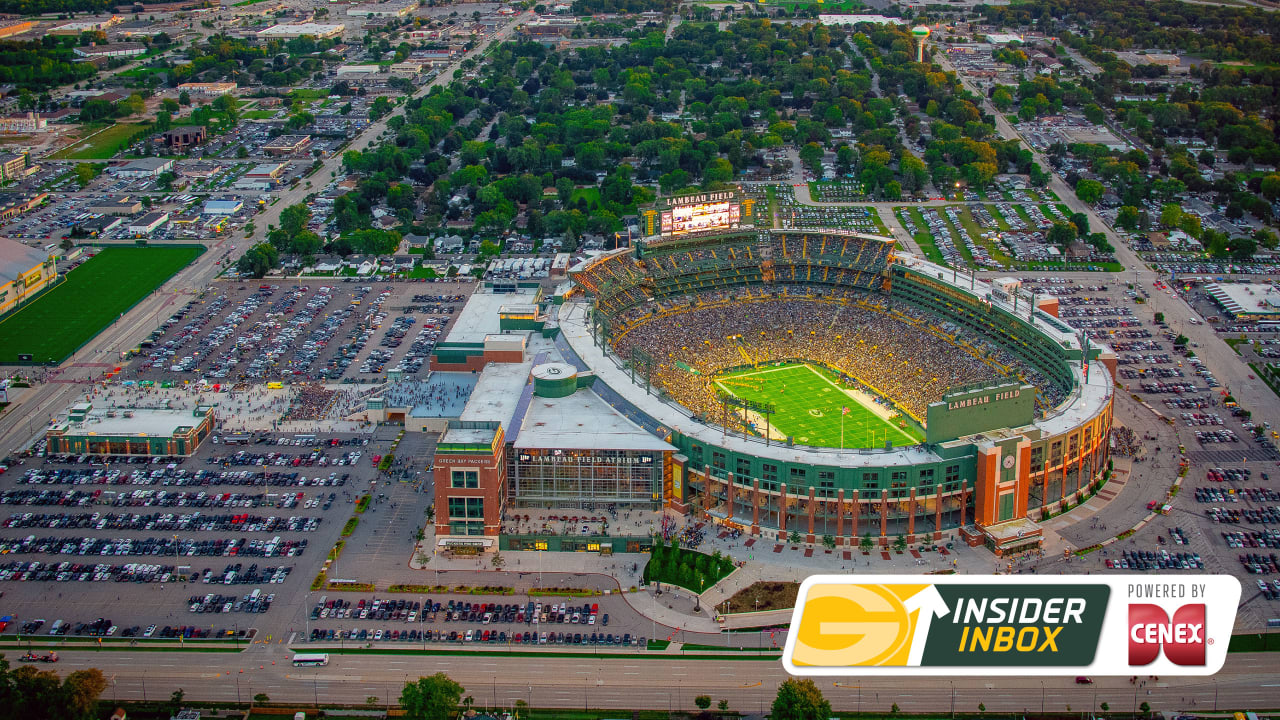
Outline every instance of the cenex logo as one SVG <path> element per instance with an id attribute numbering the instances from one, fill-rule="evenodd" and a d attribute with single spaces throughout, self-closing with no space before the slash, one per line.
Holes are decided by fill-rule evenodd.
<path id="1" fill-rule="evenodd" d="M 1205 632 L 1206 606 L 1202 604 L 1187 604 L 1175 610 L 1172 620 L 1160 606 L 1152 604 L 1130 604 L 1129 611 L 1128 657 L 1130 665 L 1141 666 L 1149 664 L 1156 660 L 1162 648 L 1168 661 L 1181 666 L 1201 666 L 1206 664 L 1206 637 Z"/>

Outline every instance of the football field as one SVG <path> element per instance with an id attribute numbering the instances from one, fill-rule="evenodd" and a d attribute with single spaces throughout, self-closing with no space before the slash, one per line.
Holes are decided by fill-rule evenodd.
<path id="1" fill-rule="evenodd" d="M 744 400 L 772 404 L 776 409 L 769 421 L 778 432 L 793 437 L 797 444 L 824 447 L 842 447 L 842 407 L 850 410 L 843 418 L 843 448 L 882 448 L 887 438 L 896 447 L 917 444 L 923 440 L 923 433 L 910 423 L 904 428 L 881 417 L 840 388 L 824 368 L 801 364 L 745 370 L 720 376 L 714 381 L 717 388 Z"/>
<path id="2" fill-rule="evenodd" d="M 116 246 L 105 248 L 66 275 L 62 282 L 6 317 L 0 324 L 0 363 L 17 362 L 20 354 L 31 354 L 35 362 L 55 364 L 61 361 L 204 252 L 204 248 L 195 246 L 143 247 Z"/>

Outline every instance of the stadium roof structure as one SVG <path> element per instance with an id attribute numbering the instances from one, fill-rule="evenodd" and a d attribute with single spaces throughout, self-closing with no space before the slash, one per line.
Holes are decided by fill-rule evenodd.
<path id="1" fill-rule="evenodd" d="M 654 436 L 626 418 L 592 391 L 583 389 L 562 398 L 534 397 L 529 404 L 514 442 L 514 448 L 559 448 L 579 450 L 610 450 L 673 451 L 677 448 Z"/>
<path id="2" fill-rule="evenodd" d="M 890 449 L 842 449 L 765 442 L 759 438 L 745 438 L 714 423 L 703 423 L 693 419 L 686 408 L 644 391 L 623 367 L 617 363 L 593 340 L 592 325 L 587 316 L 588 302 L 569 302 L 559 308 L 559 322 L 564 340 L 606 386 L 626 394 L 626 400 L 638 410 L 666 428 L 677 428 L 682 434 L 711 446 L 785 462 L 815 464 L 836 464 L 846 467 L 870 467 L 927 462 L 938 458 L 931 445 L 894 446 Z M 1029 292 L 1019 290 L 1014 301 L 1005 301 L 992 294 L 992 284 L 912 255 L 898 255 L 895 260 L 906 268 L 944 283 L 957 292 L 1019 317 L 1067 350 L 1082 351 L 1081 341 L 1069 326 L 1043 311 L 1033 310 Z M 1094 360 L 1086 373 L 1078 361 L 1068 365 L 1074 385 L 1066 400 L 1033 424 L 1047 434 L 1064 431 L 1097 414 L 1110 400 L 1113 390 L 1110 373 L 1100 361 Z M 1000 437 L 1002 430 L 984 433 L 989 438 Z"/>
<path id="3" fill-rule="evenodd" d="M 484 368 L 467 404 L 459 417 L 461 421 L 494 421 L 499 422 L 505 432 L 511 423 L 524 387 L 529 384 L 530 372 L 533 366 L 532 361 L 522 363 L 490 363 Z"/>
<path id="4" fill-rule="evenodd" d="M 44 263 L 49 257 L 48 253 L 7 238 L 0 238 L 0 284 L 15 281 L 21 275 Z"/>

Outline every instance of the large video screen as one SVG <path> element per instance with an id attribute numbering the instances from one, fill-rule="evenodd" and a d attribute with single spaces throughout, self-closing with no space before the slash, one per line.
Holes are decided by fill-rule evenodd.
<path id="1" fill-rule="evenodd" d="M 736 202 L 710 202 L 675 206 L 661 214 L 661 235 L 679 235 L 688 233 L 737 227 L 740 221 L 740 208 Z"/>

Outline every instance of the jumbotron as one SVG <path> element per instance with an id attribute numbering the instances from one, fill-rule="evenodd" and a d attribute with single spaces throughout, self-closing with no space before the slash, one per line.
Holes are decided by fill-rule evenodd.
<path id="1" fill-rule="evenodd" d="M 798 533 L 810 544 L 828 536 L 844 547 L 905 536 L 908 542 L 936 539 L 954 528 L 971 544 L 985 543 L 1000 555 L 1037 547 L 1042 537 L 1035 521 L 1077 504 L 1098 488 L 1108 468 L 1115 356 L 1057 319 L 1057 299 L 1028 293 L 1014 277 L 984 281 L 894 250 L 894 239 L 839 230 L 763 229 L 751 226 L 751 205 L 734 192 L 726 198 L 673 198 L 661 212 L 651 212 L 648 237 L 589 261 L 573 271 L 574 288 L 559 313 L 563 346 L 596 375 L 596 387 L 615 407 L 677 448 L 663 487 L 670 507 L 710 516 L 751 533 L 785 540 Z"/>

